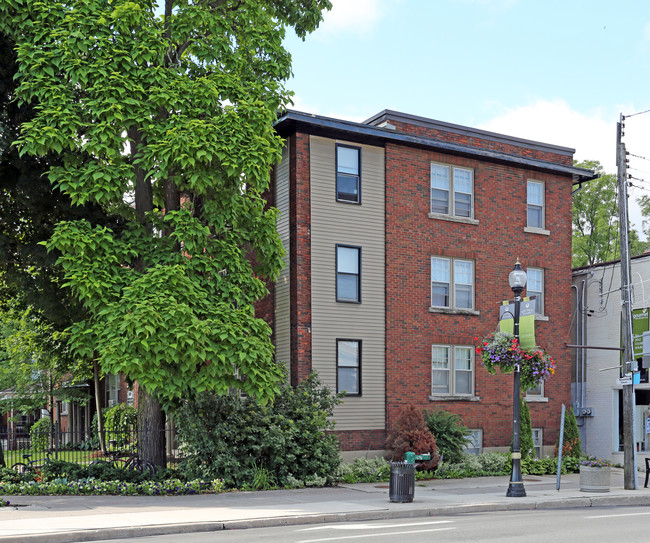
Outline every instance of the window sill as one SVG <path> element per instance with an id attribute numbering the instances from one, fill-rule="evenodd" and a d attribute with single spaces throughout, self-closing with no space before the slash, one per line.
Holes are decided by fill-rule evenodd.
<path id="1" fill-rule="evenodd" d="M 549 400 L 548 397 L 538 396 L 528 396 L 528 395 L 524 397 L 525 401 L 529 403 L 548 403 Z"/>
<path id="2" fill-rule="evenodd" d="M 436 394 L 434 395 L 430 395 L 428 398 L 429 401 L 461 401 L 476 402 L 480 401 L 480 397 L 476 396 L 456 395 L 452 395 Z"/>
<path id="3" fill-rule="evenodd" d="M 547 315 L 543 315 L 535 314 L 535 320 L 538 321 L 549 321 L 549 317 Z"/>
<path id="4" fill-rule="evenodd" d="M 452 222 L 462 223 L 465 224 L 478 225 L 479 221 L 475 219 L 470 218 L 458 217 L 455 216 L 436 213 L 428 212 L 428 218 L 433 219 L 444 220 Z"/>
<path id="5" fill-rule="evenodd" d="M 444 314 L 461 315 L 473 315 L 478 316 L 480 315 L 480 311 L 469 309 L 452 308 L 438 307 L 429 307 L 429 312 L 432 313 Z"/>
<path id="6" fill-rule="evenodd" d="M 524 232 L 541 235 L 550 236 L 550 232 L 551 231 L 540 228 L 534 227 L 530 227 L 526 226 L 525 228 L 524 226 Z"/>

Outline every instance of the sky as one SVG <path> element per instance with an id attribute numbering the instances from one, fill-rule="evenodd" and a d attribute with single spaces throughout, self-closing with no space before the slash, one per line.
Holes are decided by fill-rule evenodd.
<path id="1" fill-rule="evenodd" d="M 616 173 L 616 125 L 622 113 L 626 117 L 623 140 L 630 155 L 629 172 L 634 178 L 630 187 L 631 221 L 640 231 L 641 217 L 634 200 L 642 195 L 650 195 L 650 50 L 650 1 L 640 0 L 331 0 L 334 8 L 326 13 L 320 27 L 303 41 L 290 33 L 284 41 L 293 58 L 293 78 L 286 84 L 294 93 L 294 109 L 311 113 L 360 122 L 385 109 L 389 109 L 542 142 L 575 148 L 575 160 L 599 160 L 607 173 Z"/>

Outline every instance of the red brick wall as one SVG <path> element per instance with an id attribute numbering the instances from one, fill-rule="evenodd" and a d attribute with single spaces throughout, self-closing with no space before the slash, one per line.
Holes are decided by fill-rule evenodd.
<path id="1" fill-rule="evenodd" d="M 488 139 L 450 132 L 397 121 L 391 119 L 390 122 L 396 127 L 397 131 L 424 137 L 434 138 L 440 140 L 506 153 L 519 156 L 543 160 L 571 166 L 573 163 L 573 158 L 564 154 L 545 152 L 545 151 Z"/>
<path id="2" fill-rule="evenodd" d="M 310 225 L 311 227 L 309 135 L 298 133 L 289 138 L 290 152 L 290 285 L 291 371 L 291 383 L 294 387 L 301 381 L 308 377 L 311 372 L 311 256 Z"/>
<path id="3" fill-rule="evenodd" d="M 354 430 L 350 431 L 337 431 L 341 451 L 359 451 L 380 450 L 384 449 L 386 434 L 385 430 Z"/>
<path id="4" fill-rule="evenodd" d="M 513 377 L 488 375 L 477 360 L 475 391 L 481 401 L 432 401 L 428 399 L 431 387 L 431 345 L 436 343 L 473 345 L 475 336 L 482 336 L 496 329 L 500 302 L 512 296 L 507 277 L 518 257 L 524 266 L 543 267 L 545 274 L 545 312 L 550 318 L 548 322 L 536 321 L 537 342 L 556 356 L 558 369 L 545 388 L 548 403 L 529 403 L 533 427 L 543 428 L 545 445 L 554 443 L 559 432 L 560 405 L 570 403 L 570 355 L 562 346 L 568 339 L 570 319 L 571 179 L 557 176 L 389 144 L 386 148 L 386 365 L 387 418 L 389 426 L 403 407 L 410 403 L 428 409 L 442 409 L 459 413 L 468 427 L 482 429 L 484 447 L 509 446 L 512 433 Z M 480 222 L 478 226 L 428 218 L 431 160 L 474 168 L 475 218 Z M 475 261 L 475 308 L 481 312 L 479 316 L 430 313 L 430 257 L 435 255 L 469 258 Z M 546 182 L 546 226 L 551 236 L 526 233 L 526 182 L 531 178 Z"/>

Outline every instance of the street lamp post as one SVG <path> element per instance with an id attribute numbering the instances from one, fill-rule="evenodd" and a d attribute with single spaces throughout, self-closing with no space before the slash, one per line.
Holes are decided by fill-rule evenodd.
<path id="1" fill-rule="evenodd" d="M 520 366 L 516 363 L 514 373 L 513 415 L 512 469 L 509 486 L 506 495 L 508 497 L 526 497 L 526 492 L 523 483 L 521 468 L 520 435 Z M 526 285 L 527 277 L 526 273 L 522 268 L 518 259 L 513 269 L 509 275 L 509 283 L 514 295 L 514 337 L 519 343 L 519 324 L 520 314 L 521 294 Z"/>

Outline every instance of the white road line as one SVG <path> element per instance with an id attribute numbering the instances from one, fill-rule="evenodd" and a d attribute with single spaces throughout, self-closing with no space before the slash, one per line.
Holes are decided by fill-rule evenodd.
<path id="1" fill-rule="evenodd" d="M 410 523 L 392 524 L 357 524 L 359 523 L 320 526 L 300 529 L 295 532 L 323 530 L 351 530 L 374 529 L 399 528 L 413 526 L 420 526 L 451 523 L 455 521 L 449 520 L 442 520 L 440 521 L 426 521 Z"/>
<path id="2" fill-rule="evenodd" d="M 618 514 L 606 515 L 590 516 L 584 517 L 587 519 L 610 518 L 622 517 L 631 516 L 637 516 L 650 515 L 650 512 L 643 512 L 641 513 L 636 513 Z"/>
<path id="3" fill-rule="evenodd" d="M 423 530 L 405 531 L 385 533 L 361 534 L 363 535 L 344 536 L 304 540 L 299 541 L 298 543 L 315 543 L 331 541 L 338 541 L 373 537 L 375 538 L 383 536 L 388 536 L 403 535 L 419 533 L 436 532 L 453 530 L 457 529 L 454 527 L 450 527 L 446 528 L 438 528 Z"/>

